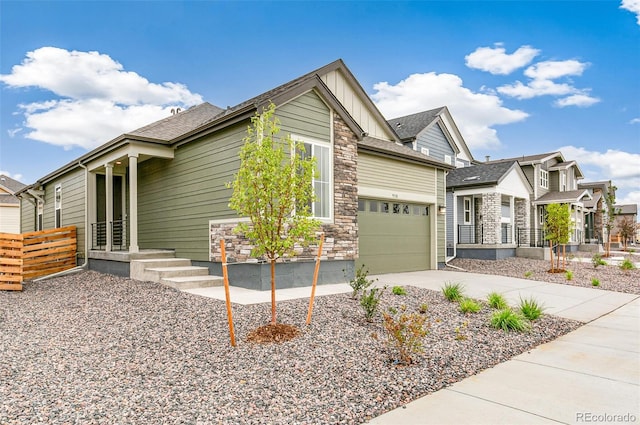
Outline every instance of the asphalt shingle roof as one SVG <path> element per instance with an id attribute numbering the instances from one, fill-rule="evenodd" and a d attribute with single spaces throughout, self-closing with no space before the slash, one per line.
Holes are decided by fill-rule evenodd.
<path id="1" fill-rule="evenodd" d="M 0 186 L 4 187 L 13 194 L 14 193 L 23 188 L 28 186 L 18 181 L 7 176 L 2 174 L 1 176 L 0 174 Z"/>
<path id="2" fill-rule="evenodd" d="M 176 114 L 152 123 L 128 133 L 129 135 L 151 138 L 166 141 L 172 140 L 201 126 L 201 125 L 222 114 L 226 110 L 206 102 L 203 103 Z"/>
<path id="3" fill-rule="evenodd" d="M 375 150 L 382 151 L 392 154 L 398 155 L 402 157 L 413 159 L 426 163 L 438 166 L 444 168 L 452 168 L 452 166 L 423 154 L 403 145 L 400 145 L 394 142 L 374 138 L 370 136 L 366 136 L 362 140 L 358 142 L 358 145 L 367 148 L 371 148 Z"/>
<path id="4" fill-rule="evenodd" d="M 402 140 L 408 139 L 416 137 L 418 133 L 431 124 L 438 116 L 445 107 L 438 108 L 413 114 L 388 120 L 388 122 Z"/>
<path id="5" fill-rule="evenodd" d="M 501 162 L 483 163 L 467 167 L 457 168 L 449 172 L 447 176 L 447 188 L 497 184 L 501 179 L 512 167 L 517 161 L 506 162 Z"/>
<path id="6" fill-rule="evenodd" d="M 625 215 L 629 214 L 634 215 L 632 214 L 637 214 L 637 210 L 638 208 L 637 204 L 627 204 L 623 205 L 616 205 L 614 206 L 618 211 L 619 214 L 623 214 Z"/>
<path id="7" fill-rule="evenodd" d="M 557 203 L 565 203 L 576 202 L 580 200 L 584 195 L 589 193 L 585 189 L 579 190 L 566 191 L 562 192 L 550 192 L 538 198 L 535 202 L 540 204 Z"/>

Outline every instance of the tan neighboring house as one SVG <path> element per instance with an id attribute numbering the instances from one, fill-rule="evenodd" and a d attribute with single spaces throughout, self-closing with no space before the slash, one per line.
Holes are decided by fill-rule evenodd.
<path id="1" fill-rule="evenodd" d="M 27 186 L 26 185 L 5 175 L 0 175 L 0 233 L 21 233 L 20 214 L 20 202 L 19 198 L 15 196 L 15 193 Z"/>
<path id="2" fill-rule="evenodd" d="M 623 242 L 619 234 L 620 232 L 620 223 L 627 218 L 631 218 L 634 223 L 638 223 L 638 208 L 637 204 L 626 204 L 622 205 L 615 205 L 616 214 L 614 224 L 614 226 L 611 231 L 612 235 L 612 241 L 619 242 L 622 246 Z M 629 240 L 626 242 L 634 242 L 633 240 Z"/>

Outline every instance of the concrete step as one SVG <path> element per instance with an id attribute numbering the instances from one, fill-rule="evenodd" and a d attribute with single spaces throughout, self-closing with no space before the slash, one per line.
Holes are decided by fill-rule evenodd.
<path id="1" fill-rule="evenodd" d="M 162 278 L 160 283 L 179 290 L 210 287 L 223 286 L 224 282 L 223 277 L 217 276 L 208 276 L 190 276 Z"/>
<path id="2" fill-rule="evenodd" d="M 159 267 L 146 268 L 144 275 L 147 279 L 156 282 L 161 282 L 163 278 L 182 277 L 205 276 L 209 275 L 209 269 L 206 267 L 190 266 Z"/>
<path id="3" fill-rule="evenodd" d="M 153 258 L 151 259 L 143 259 L 131 260 L 130 265 L 130 278 L 137 280 L 145 281 L 152 280 L 146 275 L 145 270 L 150 268 L 167 267 L 178 267 L 191 266 L 191 262 L 189 259 L 179 258 Z"/>

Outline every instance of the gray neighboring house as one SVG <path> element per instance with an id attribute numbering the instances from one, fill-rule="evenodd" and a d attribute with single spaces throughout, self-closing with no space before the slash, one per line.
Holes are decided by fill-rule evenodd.
<path id="1" fill-rule="evenodd" d="M 623 244 L 622 238 L 620 235 L 619 226 L 622 220 L 628 217 L 637 225 L 638 221 L 638 204 L 625 204 L 623 205 L 615 205 L 616 214 L 614 224 L 612 231 L 612 240 L 616 240 L 622 247 Z M 635 234 L 626 242 L 635 242 Z"/>
<path id="2" fill-rule="evenodd" d="M 533 189 L 516 160 L 502 162 L 482 163 L 452 170 L 447 176 L 447 258 L 501 259 L 515 256 L 518 243 L 528 243 L 528 233 L 518 234 L 518 229 L 527 227 L 530 221 L 530 211 L 529 204 Z"/>
<path id="3" fill-rule="evenodd" d="M 6 175 L 0 175 L 0 233 L 9 233 L 16 234 L 21 233 L 20 212 L 20 200 L 15 194 L 27 186 L 26 185 Z"/>
<path id="4" fill-rule="evenodd" d="M 232 189 L 227 188 L 240 164 L 238 154 L 252 116 L 273 102 L 284 134 L 303 142 L 318 160 L 320 174 L 313 182 L 319 198 L 313 205 L 313 213 L 321 222 L 325 237 L 319 283 L 343 282 L 359 264 L 367 264 L 371 273 L 434 269 L 445 262 L 445 175 L 453 166 L 402 145 L 400 138 L 381 114 L 342 60 L 337 60 L 235 106 L 224 109 L 204 103 L 118 137 L 45 176 L 21 191 L 22 223 L 25 230 L 34 230 L 39 222 L 45 228 L 75 225 L 78 230 L 79 263 L 95 270 L 150 280 L 169 281 L 160 275 L 168 270 L 147 270 L 145 264 L 169 264 L 160 256 L 179 257 L 195 267 L 217 275 L 221 273 L 220 238 L 226 238 L 228 261 L 241 263 L 229 268 L 231 284 L 257 289 L 269 289 L 269 267 L 250 258 L 251 244 L 231 231 L 241 218 L 227 206 Z M 301 256 L 277 267 L 278 287 L 306 286 L 311 284 L 315 248 L 310 246 Z"/>
<path id="5" fill-rule="evenodd" d="M 604 220 L 604 215 L 608 208 L 605 199 L 606 195 L 613 189 L 612 183 L 609 179 L 608 181 L 584 182 L 578 184 L 578 189 L 582 190 L 585 189 L 589 191 L 592 199 L 585 199 L 584 204 L 585 209 L 584 238 L 586 244 L 602 244 L 605 239 L 606 232 Z"/>

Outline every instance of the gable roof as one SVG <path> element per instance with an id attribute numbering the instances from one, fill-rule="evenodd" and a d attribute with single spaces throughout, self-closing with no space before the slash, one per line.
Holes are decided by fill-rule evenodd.
<path id="1" fill-rule="evenodd" d="M 483 163 L 466 167 L 457 168 L 451 171 L 447 176 L 447 188 L 469 187 L 478 186 L 495 185 L 499 184 L 508 173 L 515 167 L 519 168 L 517 161 L 505 162 L 489 163 Z M 524 182 L 527 179 L 523 176 Z"/>
<path id="2" fill-rule="evenodd" d="M 572 203 L 581 202 L 583 198 L 592 199 L 592 197 L 588 190 L 584 189 L 577 190 L 560 192 L 550 192 L 537 199 L 532 203 L 542 205 L 554 203 Z"/>
<path id="3" fill-rule="evenodd" d="M 0 204 L 16 204 L 16 205 L 20 203 L 19 199 L 15 195 L 15 193 L 28 186 L 22 183 L 3 174 L 0 174 L 0 189 L 3 189 L 0 193 Z"/>
<path id="4" fill-rule="evenodd" d="M 507 158 L 488 161 L 489 163 L 511 161 L 518 161 L 522 166 L 527 165 L 531 165 L 537 163 L 541 163 L 546 161 L 555 157 L 561 158 L 561 162 L 565 161 L 563 156 L 561 152 L 549 152 L 551 153 L 546 153 L 530 155 L 525 155 L 518 157 Z"/>
<path id="5" fill-rule="evenodd" d="M 614 207 L 618 213 L 618 215 L 636 215 L 637 213 L 638 208 L 637 204 L 626 204 L 624 205 L 615 205 Z"/>
<path id="6" fill-rule="evenodd" d="M 413 139 L 424 129 L 432 124 L 438 117 L 444 107 L 438 108 L 388 120 L 388 122 L 393 129 L 397 133 L 401 140 Z"/>
<path id="7" fill-rule="evenodd" d="M 226 110 L 206 102 L 198 105 L 137 129 L 131 132 L 127 133 L 129 135 L 168 141 L 199 127 L 208 121 L 223 113 Z"/>

